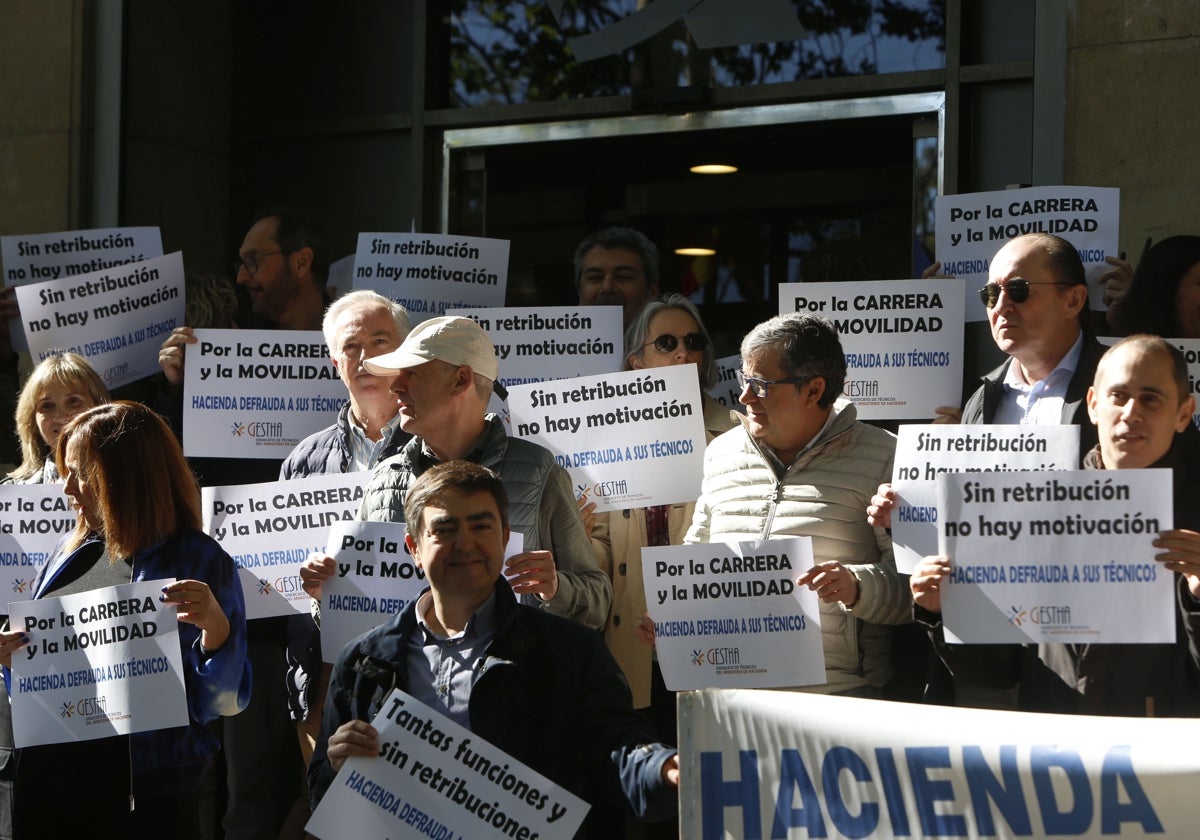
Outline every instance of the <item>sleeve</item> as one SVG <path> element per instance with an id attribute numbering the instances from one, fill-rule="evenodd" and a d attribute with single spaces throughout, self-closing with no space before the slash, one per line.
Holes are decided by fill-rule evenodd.
<path id="1" fill-rule="evenodd" d="M 249 663 L 244 599 L 236 567 L 229 555 L 213 541 L 207 547 L 209 573 L 204 578 L 229 621 L 230 634 L 224 645 L 217 651 L 206 651 L 202 648 L 199 633 L 184 654 L 185 671 L 192 677 L 188 687 L 189 710 L 193 719 L 203 723 L 219 717 L 238 714 L 248 705 L 251 689 L 251 668 Z"/>
<path id="2" fill-rule="evenodd" d="M 1176 590 L 1179 614 L 1184 626 L 1190 662 L 1194 671 L 1200 673 L 1200 602 L 1192 596 L 1188 587 L 1187 578 L 1182 575 L 1177 575 Z"/>
<path id="3" fill-rule="evenodd" d="M 847 565 L 859 582 L 859 596 L 855 606 L 846 610 L 856 617 L 871 623 L 893 625 L 906 624 L 912 621 L 913 602 L 907 576 L 896 570 L 891 538 L 884 528 L 872 528 L 880 554 L 879 561 L 872 563 Z"/>
<path id="4" fill-rule="evenodd" d="M 654 733 L 645 719 L 633 709 L 629 687 L 601 638 L 597 636 L 587 641 L 593 649 L 585 661 L 584 705 L 581 715 L 585 728 L 586 761 L 590 775 L 609 800 L 640 820 L 650 822 L 668 819 L 678 813 L 678 795 L 662 779 L 662 765 L 677 752 L 675 748 L 655 741 Z"/>
<path id="5" fill-rule="evenodd" d="M 605 626 L 612 600 L 611 580 L 598 566 L 592 542 L 584 528 L 582 518 L 572 492 L 569 476 L 561 466 L 554 465 L 548 475 L 539 510 L 539 533 L 541 544 L 552 550 L 558 574 L 558 594 L 543 606 L 550 612 L 598 630 Z"/>
<path id="6" fill-rule="evenodd" d="M 354 677 L 350 664 L 358 654 L 357 646 L 351 645 L 340 652 L 334 665 L 322 717 L 322 725 L 307 772 L 309 791 L 310 808 L 314 811 L 336 774 L 328 760 L 327 753 L 329 736 L 343 724 L 353 719 L 350 700 Z"/>
<path id="7" fill-rule="evenodd" d="M 713 456 L 714 449 L 711 444 L 706 451 L 704 462 L 704 474 L 701 486 L 701 493 L 696 501 L 691 524 L 683 540 L 683 544 L 702 544 L 711 542 L 711 510 L 709 502 L 710 497 L 709 458 Z"/>

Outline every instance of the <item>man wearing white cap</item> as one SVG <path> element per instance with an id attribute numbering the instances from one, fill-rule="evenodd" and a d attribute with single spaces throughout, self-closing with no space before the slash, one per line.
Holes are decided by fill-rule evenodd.
<path id="1" fill-rule="evenodd" d="M 510 527 L 524 536 L 524 551 L 507 559 L 504 574 L 521 600 L 599 630 L 605 625 L 611 600 L 611 582 L 597 565 L 567 475 L 547 449 L 528 441 L 509 438 L 501 418 L 485 413 L 498 371 L 495 347 L 487 335 L 471 318 L 433 317 L 417 326 L 397 350 L 364 361 L 364 367 L 374 375 L 394 377 L 390 388 L 398 400 L 401 429 L 415 436 L 398 454 L 378 464 L 365 490 L 360 518 L 376 521 L 404 521 L 403 507 L 408 488 L 417 477 L 439 463 L 462 459 L 486 466 L 498 474 L 510 499 Z M 320 597 L 320 585 L 333 571 L 332 559 L 308 562 L 301 573 L 310 596 Z"/>

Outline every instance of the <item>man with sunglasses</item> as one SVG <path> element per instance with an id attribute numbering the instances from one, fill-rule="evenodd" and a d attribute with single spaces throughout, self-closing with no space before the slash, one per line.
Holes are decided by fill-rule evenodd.
<path id="1" fill-rule="evenodd" d="M 890 535 L 864 521 L 862 511 L 875 488 L 891 475 L 896 440 L 889 433 L 858 421 L 854 404 L 841 397 L 846 373 L 846 361 L 835 328 L 827 320 L 811 314 L 789 314 L 759 324 L 742 340 L 741 401 L 748 409 L 739 426 L 715 439 L 706 450 L 702 490 L 685 543 L 734 542 L 796 536 L 811 536 L 815 565 L 796 582 L 815 591 L 820 599 L 827 682 L 809 691 L 878 698 L 892 673 L 890 626 L 911 621 L 911 602 L 907 580 L 896 571 Z"/>
<path id="2" fill-rule="evenodd" d="M 961 421 L 965 423 L 1025 424 L 1077 424 L 1081 431 L 1081 457 L 1097 443 L 1097 433 L 1087 414 L 1086 393 L 1105 348 L 1090 334 L 1086 274 L 1075 247 L 1063 238 L 1037 232 L 1016 238 L 1005 244 L 991 260 L 988 284 L 980 290 L 994 341 L 1010 359 L 984 377 L 982 384 L 965 404 Z"/>

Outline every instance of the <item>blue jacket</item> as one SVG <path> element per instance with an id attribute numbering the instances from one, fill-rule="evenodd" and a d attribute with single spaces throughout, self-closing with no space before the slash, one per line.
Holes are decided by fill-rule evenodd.
<path id="1" fill-rule="evenodd" d="M 675 751 L 655 742 L 652 728 L 633 709 L 629 687 L 599 634 L 574 622 L 517 603 L 503 578 L 496 582 L 496 632 L 469 698 L 470 731 L 591 804 L 604 798 L 643 820 L 667 819 L 677 811 L 677 794 L 661 781 L 661 768 Z M 354 719 L 371 721 L 393 688 L 408 690 L 406 641 L 416 627 L 416 600 L 388 622 L 358 637 L 342 650 L 334 666 L 321 732 L 308 774 L 314 809 L 335 775 L 326 757 L 328 737 L 342 724 Z"/>
<path id="2" fill-rule="evenodd" d="M 233 561 L 220 545 L 202 532 L 188 529 L 134 555 L 133 582 L 169 578 L 205 581 L 230 621 L 230 636 L 222 648 L 205 656 L 200 647 L 201 631 L 194 625 L 180 621 L 178 628 L 190 722 L 188 726 L 130 734 L 130 751 L 135 795 L 143 796 L 167 795 L 198 789 L 204 766 L 220 746 L 204 725 L 218 717 L 237 714 L 248 704 L 251 688 L 251 671 L 247 656 L 245 609 L 240 582 Z M 59 554 L 46 564 L 35 583 L 32 598 L 42 598 L 62 572 L 82 557 L 93 556 L 98 539 L 91 539 L 69 554 Z"/>

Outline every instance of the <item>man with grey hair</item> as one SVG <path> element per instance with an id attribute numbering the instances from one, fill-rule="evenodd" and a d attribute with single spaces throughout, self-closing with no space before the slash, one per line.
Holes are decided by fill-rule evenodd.
<path id="1" fill-rule="evenodd" d="M 575 281 L 581 305 L 621 305 L 623 309 L 623 326 L 627 329 L 646 302 L 657 296 L 659 287 L 659 257 L 657 247 L 643 234 L 631 228 L 611 227 L 593 233 L 583 239 L 575 251 L 574 260 Z"/>
<path id="2" fill-rule="evenodd" d="M 889 433 L 857 421 L 855 405 L 841 397 L 847 366 L 835 328 L 827 320 L 806 313 L 775 317 L 755 327 L 742 341 L 741 400 L 747 410 L 739 426 L 715 439 L 706 451 L 702 490 L 685 543 L 734 542 L 796 536 L 811 536 L 815 565 L 797 580 L 820 597 L 827 683 L 808 690 L 877 698 L 892 673 L 890 628 L 882 626 L 910 622 L 911 602 L 906 579 L 896 571 L 889 534 L 864 522 L 862 512 L 876 487 L 891 476 L 895 442 Z"/>
<path id="3" fill-rule="evenodd" d="M 409 333 L 408 312 L 400 305 L 373 291 L 357 290 L 342 296 L 330 306 L 323 317 L 322 328 L 332 363 L 346 387 L 349 398 L 332 425 L 301 440 L 281 466 L 279 478 L 283 480 L 326 474 L 366 471 L 396 453 L 412 437 L 400 428 L 397 402 L 385 379 L 370 374 L 363 365 L 365 360 L 396 349 Z M 301 753 L 306 765 L 311 757 L 319 729 L 329 670 L 322 665 L 319 630 L 309 615 L 288 616 L 286 685 L 290 716 L 297 727 Z"/>
<path id="4" fill-rule="evenodd" d="M 409 315 L 402 306 L 373 291 L 359 290 L 344 295 L 331 305 L 324 316 L 322 327 L 332 363 L 347 389 L 349 398 L 334 424 L 300 441 L 280 468 L 280 480 L 317 474 L 340 473 L 369 469 L 394 454 L 411 436 L 403 432 L 398 421 L 398 405 L 385 380 L 368 372 L 364 360 L 395 350 L 409 333 Z"/>
<path id="5" fill-rule="evenodd" d="M 405 497 L 412 482 L 433 466 L 452 460 L 467 460 L 490 468 L 499 475 L 510 497 L 512 528 L 523 535 L 525 550 L 507 559 L 504 574 L 522 601 L 597 629 L 603 627 L 611 600 L 611 584 L 597 565 L 573 495 L 569 477 L 547 449 L 526 440 L 510 439 L 501 419 L 485 412 L 498 372 L 495 346 L 473 319 L 445 316 L 426 320 L 415 328 L 397 350 L 364 361 L 367 370 L 390 381 L 398 406 L 401 429 L 414 436 L 398 454 L 378 464 L 365 490 L 360 516 L 365 520 L 403 522 Z M 334 572 L 333 560 L 311 557 L 300 572 L 307 592 L 319 598 L 322 585 Z"/>

